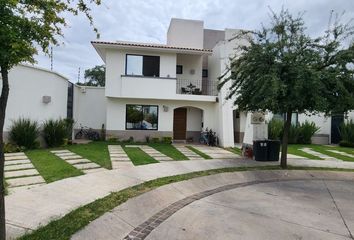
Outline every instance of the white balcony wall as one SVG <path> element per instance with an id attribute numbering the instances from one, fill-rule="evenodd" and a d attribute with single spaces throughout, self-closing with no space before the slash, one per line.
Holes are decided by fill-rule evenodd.
<path id="1" fill-rule="evenodd" d="M 121 76 L 121 93 L 120 97 L 133 98 L 137 98 L 160 99 L 166 99 L 173 98 L 176 94 L 176 79 L 170 78 L 157 78 L 141 77 Z"/>
<path id="2" fill-rule="evenodd" d="M 158 88 L 163 89 L 163 91 L 170 92 L 175 91 L 176 87 L 172 86 L 171 82 L 168 83 L 160 81 L 167 79 L 149 78 L 141 79 L 135 78 L 131 78 L 125 77 L 126 55 L 129 54 L 143 55 L 160 56 L 160 78 L 176 78 L 176 53 L 159 52 L 151 51 L 115 50 L 107 50 L 106 55 L 106 96 L 111 97 L 120 97 L 124 96 L 129 98 L 128 94 L 134 94 L 130 96 L 131 97 L 136 97 L 137 94 L 143 94 L 148 90 L 139 86 L 133 84 L 137 83 L 142 84 L 150 90 L 154 87 L 158 87 L 156 84 L 162 83 L 164 87 L 172 88 L 170 89 Z M 136 88 L 143 89 L 142 92 Z M 149 81 L 151 81 L 151 85 L 149 85 Z M 133 81 L 129 84 L 128 81 Z M 132 86 L 133 88 L 129 88 Z M 162 91 L 158 92 L 161 93 Z"/>

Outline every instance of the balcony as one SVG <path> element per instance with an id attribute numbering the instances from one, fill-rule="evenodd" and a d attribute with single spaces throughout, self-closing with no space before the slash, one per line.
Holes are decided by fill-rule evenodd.
<path id="1" fill-rule="evenodd" d="M 121 75 L 121 92 L 120 97 L 137 98 L 141 98 L 164 99 L 168 99 L 172 98 L 175 94 L 176 90 L 176 79 L 174 78 L 149 77 L 138 76 Z"/>
<path id="2" fill-rule="evenodd" d="M 207 79 L 196 80 L 178 79 L 176 81 L 176 92 L 177 94 L 196 95 L 217 96 L 218 92 L 217 89 L 217 85 L 216 81 L 211 81 Z"/>

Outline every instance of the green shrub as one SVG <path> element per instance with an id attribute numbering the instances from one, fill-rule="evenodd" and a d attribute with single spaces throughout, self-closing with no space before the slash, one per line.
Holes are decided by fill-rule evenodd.
<path id="1" fill-rule="evenodd" d="M 32 149 L 37 148 L 39 147 L 39 143 L 37 139 L 39 135 L 39 130 L 38 123 L 29 119 L 25 118 L 20 118 L 17 120 L 13 121 L 12 125 L 9 130 L 9 139 L 20 147 L 24 147 L 26 149 Z"/>
<path id="2" fill-rule="evenodd" d="M 339 145 L 343 147 L 347 147 L 354 148 L 354 143 L 349 142 L 345 141 L 341 140 L 343 141 L 340 141 Z"/>
<path id="3" fill-rule="evenodd" d="M 272 140 L 282 140 L 283 130 L 284 122 L 282 120 L 276 119 L 272 119 L 268 124 L 268 138 Z"/>
<path id="4" fill-rule="evenodd" d="M 351 119 L 350 121 L 346 123 L 341 125 L 340 129 L 340 133 L 342 141 L 345 143 L 343 144 L 349 144 L 349 145 L 353 144 L 354 146 L 354 123 Z"/>
<path id="5" fill-rule="evenodd" d="M 314 122 L 310 122 L 306 120 L 306 121 L 299 126 L 299 134 L 297 143 L 302 144 L 312 144 L 311 139 L 313 136 L 320 128 L 316 126 Z"/>
<path id="6" fill-rule="evenodd" d="M 305 121 L 305 122 L 301 124 L 291 125 L 289 132 L 288 143 L 291 144 L 311 144 L 311 139 L 313 136 L 320 128 L 316 126 L 314 122 Z M 282 120 L 276 119 L 272 119 L 268 124 L 268 138 L 272 140 L 278 140 L 282 141 L 284 123 Z"/>
<path id="7" fill-rule="evenodd" d="M 152 139 L 152 143 L 159 143 L 160 141 L 160 139 L 156 137 L 155 137 L 153 138 Z"/>
<path id="8" fill-rule="evenodd" d="M 163 143 L 170 144 L 172 143 L 172 137 L 163 137 L 162 140 Z"/>
<path id="9" fill-rule="evenodd" d="M 74 122 L 74 119 L 70 118 L 66 118 L 62 120 L 64 121 L 66 128 L 66 138 L 70 140 L 72 139 L 72 134 Z"/>
<path id="10" fill-rule="evenodd" d="M 44 139 L 48 147 L 58 147 L 63 145 L 64 144 L 64 140 L 67 136 L 68 132 L 66 121 L 61 119 L 57 120 L 51 120 L 53 119 L 45 121 L 45 122 L 43 126 L 43 133 Z"/>
<path id="11" fill-rule="evenodd" d="M 23 150 L 18 146 L 16 144 L 10 143 L 6 143 L 4 146 L 4 153 L 10 153 L 19 152 Z"/>
<path id="12" fill-rule="evenodd" d="M 301 130 L 299 125 L 293 125 L 293 123 L 290 127 L 289 131 L 288 142 L 290 144 L 294 144 L 298 143 L 299 138 L 301 134 Z"/>

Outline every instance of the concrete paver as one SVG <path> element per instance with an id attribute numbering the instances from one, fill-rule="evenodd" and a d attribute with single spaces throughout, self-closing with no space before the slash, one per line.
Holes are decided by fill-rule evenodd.
<path id="1" fill-rule="evenodd" d="M 88 173 L 98 172 L 97 171 L 85 171 L 91 169 L 96 169 L 105 170 L 101 166 L 95 163 L 90 161 L 87 159 L 85 159 L 81 156 L 68 150 L 55 150 L 50 152 L 54 153 L 57 156 L 70 164 L 76 168 L 80 170 L 84 170 L 83 172 L 87 174 Z"/>
<path id="2" fill-rule="evenodd" d="M 328 151 L 338 154 L 349 157 L 354 158 L 354 155 L 352 154 L 347 153 L 345 152 L 334 150 L 328 150 Z"/>
<path id="3" fill-rule="evenodd" d="M 32 163 L 25 163 L 25 164 L 9 165 L 5 166 L 4 168 L 5 172 L 8 171 L 17 170 L 30 169 L 34 169 L 34 165 L 33 167 Z"/>
<path id="4" fill-rule="evenodd" d="M 109 145 L 108 148 L 109 153 L 112 165 L 112 169 L 125 169 L 134 166 L 126 153 L 120 145 Z"/>
<path id="5" fill-rule="evenodd" d="M 233 153 L 224 149 L 217 147 L 211 147 L 204 145 L 191 145 L 191 146 L 200 151 L 210 156 L 211 158 L 216 159 L 234 159 L 241 158 L 240 156 Z"/>
<path id="6" fill-rule="evenodd" d="M 38 171 L 35 169 L 30 169 L 26 170 L 14 171 L 9 171 L 5 172 L 5 178 L 23 177 L 26 176 L 39 175 Z"/>
<path id="7" fill-rule="evenodd" d="M 174 144 L 174 147 L 188 158 L 188 159 L 193 160 L 203 160 L 203 158 L 183 145 L 179 144 Z"/>
<path id="8" fill-rule="evenodd" d="M 32 162 L 28 159 L 24 159 L 26 160 L 19 160 L 5 161 L 5 166 L 15 165 L 20 164 L 25 164 L 30 163 Z"/>
<path id="9" fill-rule="evenodd" d="M 11 179 L 7 179 L 6 181 L 9 185 L 9 187 L 15 187 L 28 185 L 37 184 L 45 183 L 44 179 L 40 176 L 28 176 L 30 177 L 15 178 Z"/>
<path id="10" fill-rule="evenodd" d="M 149 146 L 145 145 L 128 145 L 125 147 L 135 147 L 139 148 L 147 154 L 153 158 L 158 161 L 172 161 L 173 159 L 160 152 L 153 148 Z"/>
<path id="11" fill-rule="evenodd" d="M 318 157 L 322 159 L 335 161 L 339 161 L 338 160 L 334 158 L 329 156 L 315 151 L 310 148 L 301 148 L 300 150 L 304 151 L 305 152 Z"/>

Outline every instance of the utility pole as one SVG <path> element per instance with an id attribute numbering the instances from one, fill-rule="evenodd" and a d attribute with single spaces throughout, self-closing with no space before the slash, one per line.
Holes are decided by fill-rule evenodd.
<path id="1" fill-rule="evenodd" d="M 50 68 L 52 72 L 53 70 L 53 48 L 52 46 L 50 52 L 50 56 L 51 68 Z"/>
<path id="2" fill-rule="evenodd" d="M 78 73 L 78 83 L 80 83 L 80 68 L 79 66 Z"/>

